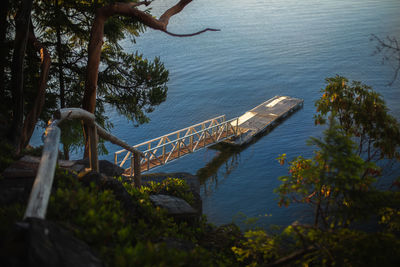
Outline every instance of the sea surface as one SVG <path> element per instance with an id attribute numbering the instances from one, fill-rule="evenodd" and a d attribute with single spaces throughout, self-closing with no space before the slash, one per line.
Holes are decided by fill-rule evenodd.
<path id="1" fill-rule="evenodd" d="M 149 29 L 132 43 L 127 40 L 122 44 L 127 51 L 137 51 L 150 59 L 159 56 L 170 73 L 168 99 L 149 114 L 150 123 L 136 127 L 111 109 L 108 114 L 114 125 L 113 134 L 133 145 L 223 114 L 229 119 L 238 116 L 276 95 L 285 95 L 304 99 L 304 107 L 268 134 L 238 153 L 231 154 L 211 149 L 205 149 L 154 170 L 154 172 L 175 172 L 204 173 L 204 166 L 211 166 L 214 171 L 201 177 L 202 186 L 203 210 L 211 222 L 219 225 L 235 221 L 240 223 L 244 213 L 246 217 L 259 218 L 257 225 L 265 227 L 271 224 L 287 225 L 296 220 L 307 220 L 310 214 L 306 208 L 295 206 L 280 208 L 277 204 L 277 196 L 273 191 L 279 184 L 278 177 L 287 174 L 287 166 L 280 166 L 275 158 L 285 152 L 289 159 L 299 155 L 312 156 L 314 148 L 306 145 L 306 141 L 310 136 L 321 137 L 323 127 L 314 125 L 313 117 L 316 111 L 314 103 L 321 95 L 320 91 L 325 85 L 325 78 L 339 74 L 351 80 L 358 80 L 371 86 L 384 97 L 392 115 L 400 120 L 400 79 L 390 86 L 397 61 L 390 60 L 382 65 L 382 54 L 374 54 L 376 42 L 370 40 L 373 33 L 382 39 L 389 35 L 400 37 L 400 0 L 235 0 L 194 0 L 181 13 L 171 18 L 168 30 L 175 33 L 192 33 L 207 27 L 221 29 L 217 32 L 208 32 L 189 38 L 178 38 L 169 36 L 162 32 Z M 153 3 L 152 14 L 158 16 L 178 0 L 160 0 Z M 120 148 L 108 144 L 108 149 L 112 152 Z M 113 160 L 113 153 L 102 158 Z"/>

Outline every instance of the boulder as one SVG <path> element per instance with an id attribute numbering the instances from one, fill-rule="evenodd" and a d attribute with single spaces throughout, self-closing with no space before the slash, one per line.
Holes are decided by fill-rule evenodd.
<path id="1" fill-rule="evenodd" d="M 73 236 L 73 234 L 52 222 L 40 219 L 33 218 L 29 218 L 23 222 L 17 223 L 15 229 L 8 236 L 6 242 L 3 243 L 0 254 L 0 262 L 2 266 L 57 266 L 68 267 L 66 266 L 83 267 L 90 266 L 95 267 L 104 265 L 87 244 Z"/>
<path id="2" fill-rule="evenodd" d="M 162 208 L 166 209 L 168 214 L 179 220 L 192 221 L 198 219 L 198 212 L 192 207 L 184 200 L 173 196 L 160 194 L 155 195 L 150 195 L 150 199 L 154 205 Z"/>
<path id="3" fill-rule="evenodd" d="M 197 210 L 199 216 L 203 215 L 202 214 L 202 200 L 200 194 L 200 183 L 198 177 L 186 172 L 181 172 L 177 173 L 165 173 L 143 174 L 142 177 L 142 183 L 144 184 L 151 181 L 157 182 L 161 182 L 166 179 L 169 178 L 174 178 L 183 179 L 188 184 L 190 188 L 190 192 L 193 194 L 194 198 L 194 202 L 192 206 L 193 208 Z"/>
<path id="4" fill-rule="evenodd" d="M 6 178 L 31 178 L 36 176 L 37 171 L 40 160 L 40 157 L 24 156 L 12 164 L 3 171 L 2 175 Z"/>
<path id="5" fill-rule="evenodd" d="M 99 172 L 107 176 L 112 176 L 110 177 L 117 176 L 121 176 L 124 172 L 125 170 L 117 165 L 114 164 L 106 160 L 99 160 Z M 80 160 L 76 161 L 74 165 L 70 167 L 73 171 L 79 172 L 84 171 L 85 168 L 89 168 L 90 164 L 88 159 L 82 159 L 84 160 Z"/>

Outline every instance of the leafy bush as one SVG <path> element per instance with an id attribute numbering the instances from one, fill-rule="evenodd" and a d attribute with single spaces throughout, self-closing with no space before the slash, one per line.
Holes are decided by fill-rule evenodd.
<path id="1" fill-rule="evenodd" d="M 14 149 L 11 144 L 8 143 L 2 140 L 0 143 L 0 173 L 2 172 L 10 165 L 15 161 L 14 154 Z"/>
<path id="2" fill-rule="evenodd" d="M 198 223 L 190 225 L 184 222 L 177 222 L 171 217 L 167 216 L 166 211 L 158 207 L 154 207 L 149 198 L 149 194 L 163 192 L 185 198 L 190 201 L 194 196 L 188 194 L 189 187 L 182 181 L 178 179 L 169 179 L 161 183 L 151 183 L 149 187 L 136 188 L 131 184 L 125 182 L 124 185 L 135 204 L 135 211 L 124 210 L 111 191 L 107 190 L 101 191 L 94 183 L 85 188 L 77 178 L 65 172 L 58 170 L 54 187 L 48 211 L 48 219 L 56 221 L 72 231 L 78 237 L 87 243 L 98 252 L 105 263 L 110 266 L 211 266 L 234 261 L 233 255 L 224 255 L 219 251 L 214 251 L 195 244 L 199 244 L 199 240 L 204 238 L 212 228 L 203 217 Z M 165 241 L 169 239 L 192 243 L 194 248 L 184 250 L 168 246 Z"/>

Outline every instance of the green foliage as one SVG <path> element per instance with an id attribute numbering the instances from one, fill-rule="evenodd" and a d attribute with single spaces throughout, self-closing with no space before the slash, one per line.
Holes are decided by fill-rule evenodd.
<path id="1" fill-rule="evenodd" d="M 3 140 L 0 143 L 0 173 L 1 173 L 10 165 L 15 161 L 15 159 L 13 155 L 14 153 L 14 149 L 12 145 L 11 145 L 7 142 Z"/>
<path id="2" fill-rule="evenodd" d="M 23 216 L 25 211 L 25 205 L 24 205 L 20 203 L 12 203 L 14 204 L 4 206 L 0 206 L 0 216 L 1 220 L 0 227 L 0 235 L 4 238 L 6 235 L 10 230 L 15 222 L 20 220 Z"/>
<path id="3" fill-rule="evenodd" d="M 190 192 L 190 188 L 185 181 L 186 180 L 175 178 L 168 178 L 159 183 L 150 181 L 142 190 L 143 190 L 149 194 L 163 194 L 175 196 L 183 199 L 191 205 L 194 204 L 194 197 L 192 193 Z"/>
<path id="4" fill-rule="evenodd" d="M 288 205 L 293 202 L 310 203 L 316 211 L 314 220 L 315 226 L 334 227 L 338 225 L 348 224 L 356 219 L 354 213 L 345 211 L 350 210 L 357 205 L 356 201 L 362 201 L 366 194 L 364 193 L 372 190 L 372 183 L 376 180 L 369 174 L 375 172 L 378 168 L 372 163 L 363 162 L 365 161 L 354 152 L 355 148 L 354 144 L 347 135 L 342 132 L 333 119 L 331 119 L 330 127 L 325 131 L 323 141 L 315 138 L 311 139 L 311 144 L 315 144 L 319 150 L 315 152 L 315 156 L 311 159 L 306 159 L 300 156 L 289 163 L 289 176 L 285 176 L 278 178 L 283 182 L 276 190 L 280 197 L 279 205 Z"/>
<path id="5" fill-rule="evenodd" d="M 226 245 L 223 249 L 215 250 L 211 249 L 208 242 L 202 241 L 201 245 L 191 245 L 192 248 L 182 250 L 173 246 L 169 246 L 165 241 L 170 239 L 193 244 L 200 244 L 200 240 L 204 240 L 212 228 L 203 217 L 198 223 L 189 224 L 185 222 L 177 222 L 171 217 L 167 216 L 166 211 L 160 208 L 154 207 L 149 198 L 149 194 L 163 192 L 177 196 L 187 196 L 188 186 L 179 179 L 171 178 L 160 184 L 152 183 L 149 187 L 135 188 L 131 183 L 123 183 L 130 195 L 135 206 L 133 211 L 124 210 L 111 191 L 107 190 L 102 191 L 95 184 L 85 187 L 80 183 L 78 178 L 58 168 L 48 210 L 47 218 L 57 222 L 73 232 L 78 237 L 87 243 L 99 253 L 102 260 L 109 266 L 199 266 L 230 265 L 234 260 L 233 254 L 225 255 L 226 251 L 230 251 L 230 246 Z"/>
<path id="6" fill-rule="evenodd" d="M 327 79 L 328 85 L 323 91 L 323 96 L 316 103 L 318 113 L 315 117 L 316 124 L 325 124 L 329 115 L 329 124 L 322 139 L 312 138 L 309 143 L 317 148 L 312 158 L 298 157 L 289 162 L 289 175 L 280 177 L 282 184 L 275 190 L 279 195 L 279 204 L 287 206 L 296 203 L 304 203 L 312 206 L 314 211 L 314 225 L 303 225 L 296 223 L 288 227 L 278 236 L 283 237 L 279 242 L 273 243 L 274 238 L 262 232 L 249 232 L 244 247 L 236 251 L 240 260 L 249 259 L 250 264 L 255 265 L 263 263 L 257 258 L 278 251 L 276 256 L 278 264 L 327 266 L 397 266 L 400 262 L 399 254 L 400 196 L 399 192 L 394 190 L 378 191 L 373 184 L 382 173 L 382 167 L 376 166 L 376 161 L 385 158 L 399 158 L 398 150 L 400 131 L 399 124 L 389 113 L 382 98 L 369 87 L 358 82 L 353 82 L 351 86 L 347 85 L 347 79 L 338 76 Z M 285 164 L 286 153 L 277 158 L 281 165 Z M 282 241 L 286 242 L 285 249 L 279 251 Z M 373 230 L 361 231 L 366 227 L 372 227 Z"/>
<path id="7" fill-rule="evenodd" d="M 123 250 L 119 250 L 115 256 L 116 259 L 115 266 L 187 266 L 214 266 L 210 252 L 206 251 L 204 248 L 198 247 L 189 252 L 168 247 L 165 243 L 156 244 L 149 242 L 140 242 L 133 247 L 128 247 Z M 121 256 L 120 252 L 124 252 Z"/>
<path id="8" fill-rule="evenodd" d="M 363 156 L 366 161 L 375 161 L 384 157 L 400 159 L 400 153 L 397 151 L 400 144 L 400 128 L 398 123 L 394 117 L 390 115 L 382 97 L 368 86 L 357 81 L 353 81 L 350 86 L 347 79 L 340 76 L 326 79 L 328 85 L 322 90 L 323 94 L 321 98 L 316 102 L 317 112 L 315 119 L 315 124 L 324 124 L 328 115 L 333 114 L 346 134 L 357 139 L 358 146 L 357 150 L 359 155 Z"/>
<path id="9" fill-rule="evenodd" d="M 266 231 L 260 230 L 249 230 L 244 234 L 245 240 L 241 243 L 240 247 L 232 247 L 233 252 L 237 255 L 238 261 L 246 263 L 252 263 L 247 266 L 256 266 L 256 263 L 261 263 L 270 261 L 278 256 L 276 249 L 277 247 L 276 241 L 274 237 L 267 235 Z"/>
<path id="10" fill-rule="evenodd" d="M 308 246 L 309 250 L 296 263 L 301 266 L 306 263 L 317 266 L 397 266 L 399 262 L 399 238 L 390 233 L 382 232 L 369 233 L 355 229 L 341 228 L 334 231 L 324 231 L 312 227 L 296 226 L 294 227 L 290 226 L 290 230 L 298 239 L 297 249 Z"/>

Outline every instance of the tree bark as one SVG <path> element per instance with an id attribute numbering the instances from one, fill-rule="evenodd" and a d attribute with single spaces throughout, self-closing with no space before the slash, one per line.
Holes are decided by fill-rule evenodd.
<path id="1" fill-rule="evenodd" d="M 13 106 L 13 114 L 12 121 L 8 137 L 14 146 L 16 154 L 19 154 L 22 130 L 23 126 L 24 108 L 23 85 L 23 75 L 24 59 L 28 37 L 32 5 L 33 0 L 22 0 L 21 7 L 17 15 L 16 22 L 16 33 L 15 37 L 14 50 L 11 73 L 12 75 L 11 82 L 11 86 Z"/>
<path id="2" fill-rule="evenodd" d="M 62 61 L 64 54 L 63 56 L 62 48 L 61 29 L 60 25 L 57 23 L 56 27 L 56 31 L 57 41 L 56 46 L 58 62 L 58 72 L 60 87 L 60 108 L 65 108 L 65 90 L 64 77 L 62 65 L 63 65 Z M 56 15 L 56 19 L 59 19 L 60 13 L 58 1 L 59 0 L 55 0 Z"/>
<path id="3" fill-rule="evenodd" d="M 7 65 L 7 59 L 6 61 L 8 51 L 6 41 L 6 34 L 8 25 L 7 21 L 7 17 L 9 6 L 9 0 L 4 0 L 2 4 L 2 7 L 0 11 L 0 99 L 4 99 L 5 93 L 5 69 Z"/>
<path id="4" fill-rule="evenodd" d="M 38 92 L 34 104 L 32 108 L 27 115 L 25 119 L 21 136 L 20 149 L 22 149 L 27 146 L 35 128 L 35 126 L 42 111 L 45 100 L 45 95 L 51 60 L 50 56 L 46 48 L 39 42 L 35 36 L 32 24 L 31 25 L 29 35 L 29 41 L 38 52 L 40 52 L 41 60 L 41 71 L 39 79 Z"/>

